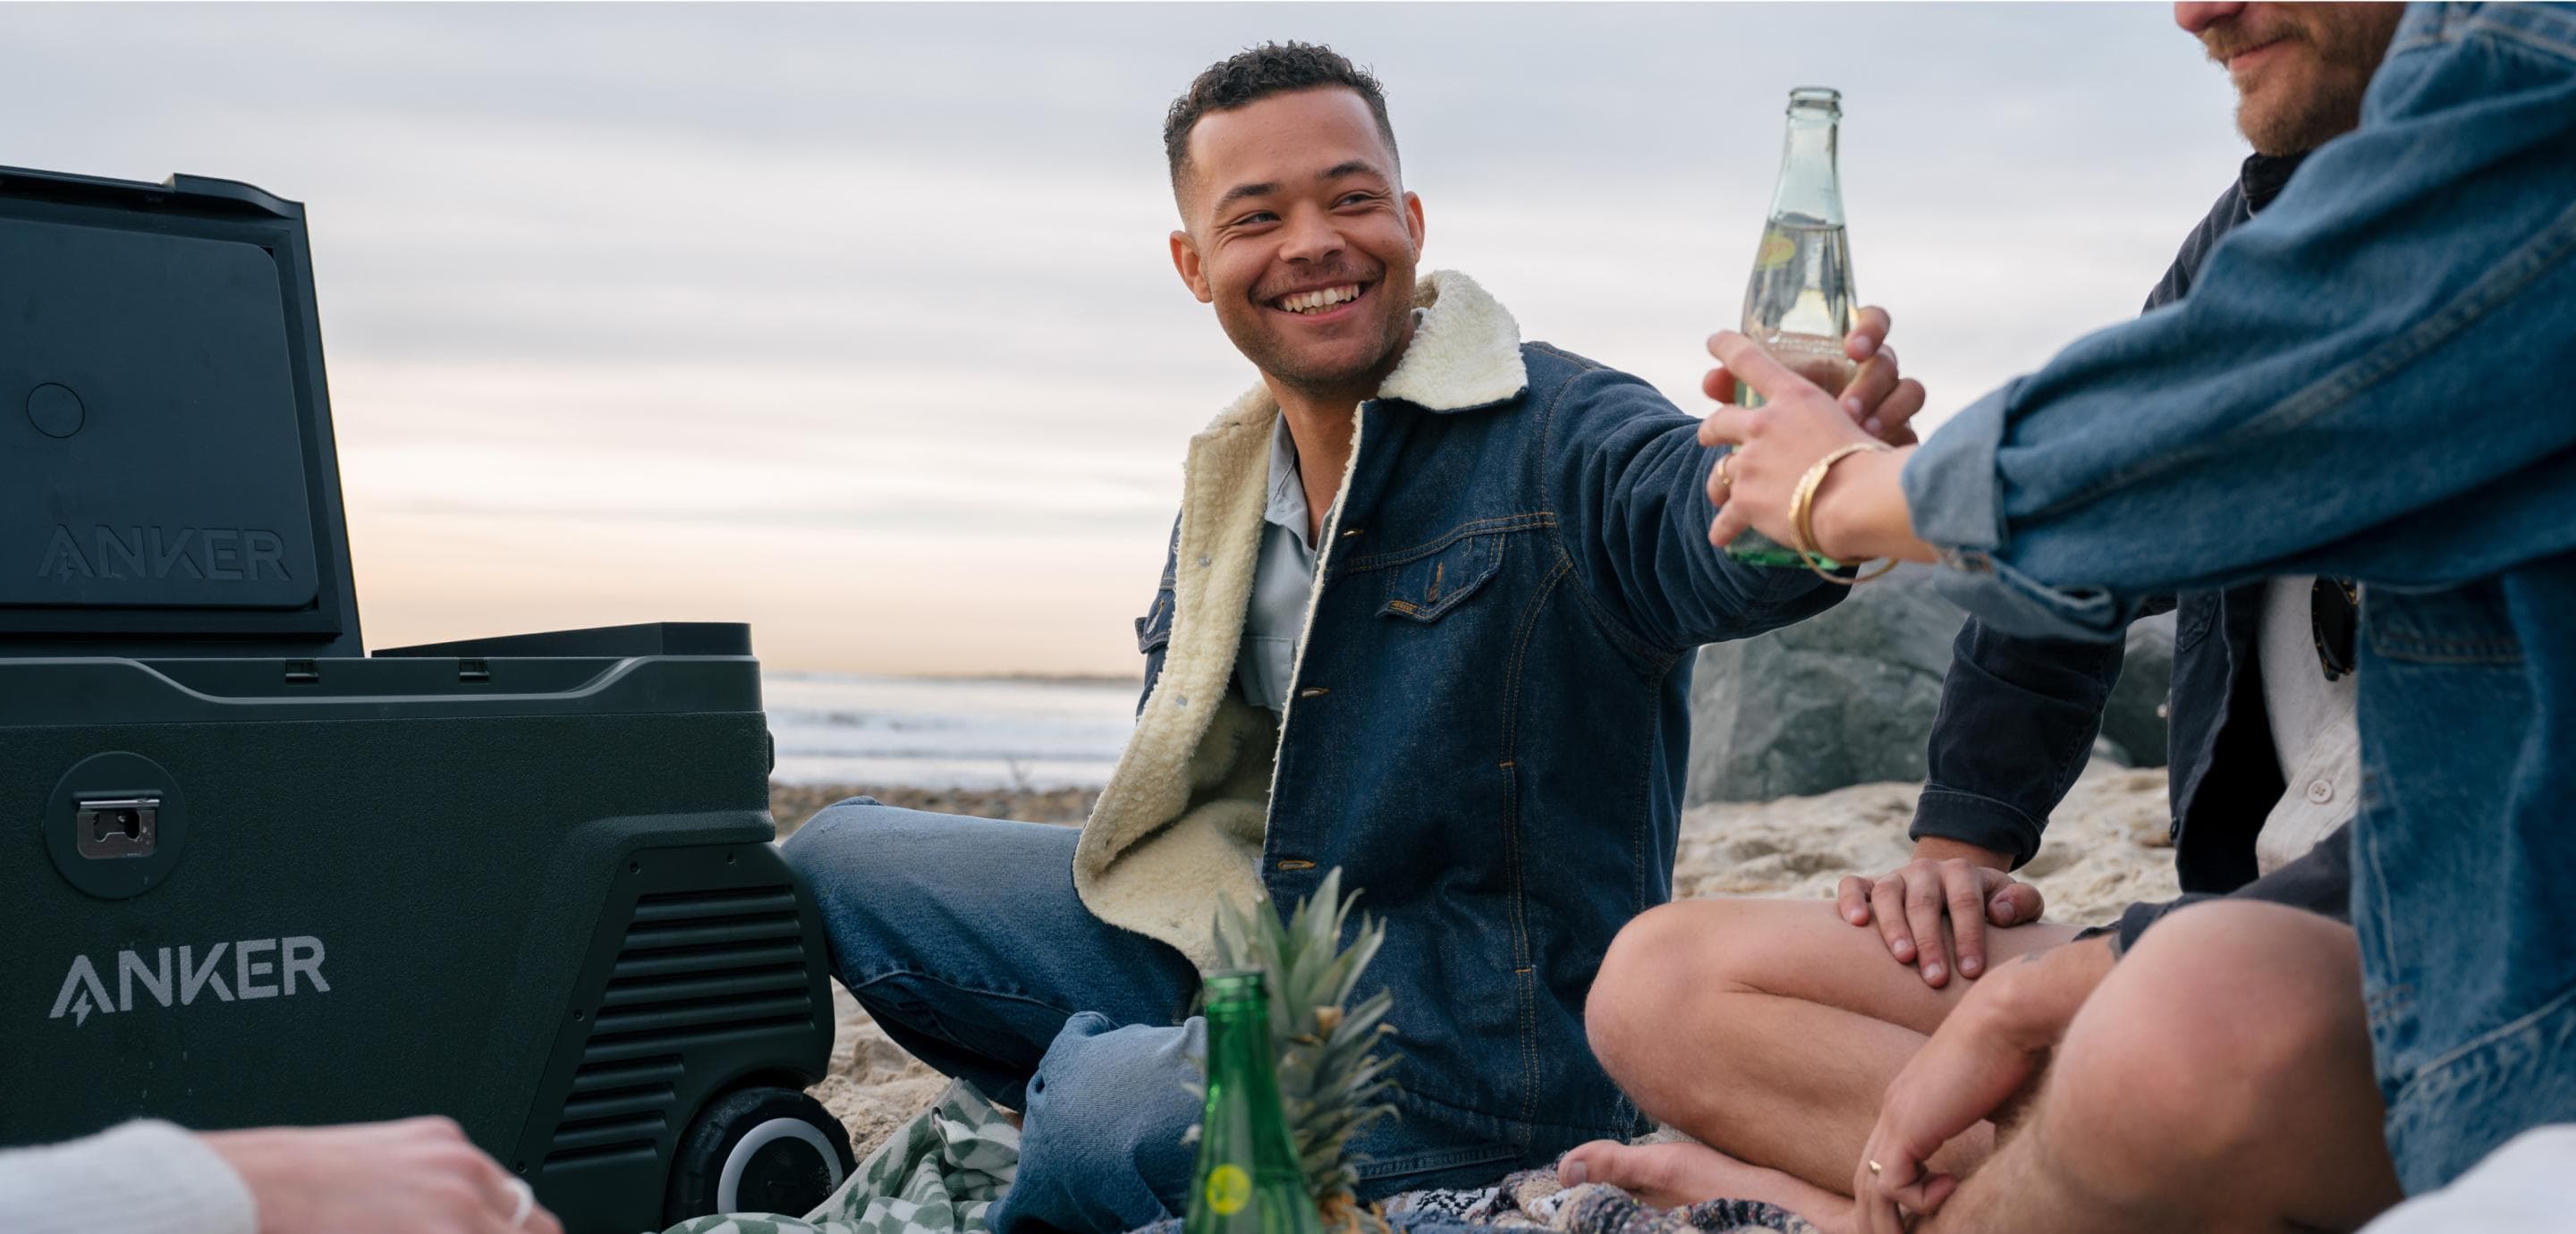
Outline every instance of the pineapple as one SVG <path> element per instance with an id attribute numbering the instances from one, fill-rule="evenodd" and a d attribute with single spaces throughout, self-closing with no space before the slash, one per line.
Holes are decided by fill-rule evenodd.
<path id="1" fill-rule="evenodd" d="M 1339 868 L 1325 875 L 1315 897 L 1298 905 L 1285 925 L 1265 900 L 1246 913 L 1229 902 L 1220 909 L 1214 937 L 1220 968 L 1260 968 L 1270 990 L 1279 1092 L 1307 1181 L 1327 1230 L 1358 1229 L 1364 1221 L 1384 1229 L 1356 1203 L 1357 1159 L 1348 1149 L 1352 1137 L 1371 1124 L 1396 1112 L 1385 1099 L 1397 1086 L 1385 1074 L 1396 1059 L 1373 1051 L 1394 1029 L 1384 1022 L 1393 1000 L 1385 989 L 1352 1008 L 1346 1005 L 1363 972 L 1384 941 L 1385 925 L 1365 918 L 1347 951 L 1338 944 L 1359 893 L 1341 896 Z"/>

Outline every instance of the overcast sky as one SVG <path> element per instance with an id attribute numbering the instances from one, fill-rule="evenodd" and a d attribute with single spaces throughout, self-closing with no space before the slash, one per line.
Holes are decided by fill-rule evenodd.
<path id="1" fill-rule="evenodd" d="M 2227 83 L 2160 5 L 690 6 L 0 6 L 0 163 L 151 181 L 177 171 L 243 180 L 307 204 L 362 608 L 371 646 L 637 619 L 747 620 L 772 667 L 937 672 L 1137 672 L 1131 620 L 1151 600 L 1186 443 L 1253 375 L 1170 269 L 1160 115 L 1202 66 L 1264 38 L 1325 40 L 1379 73 L 1429 227 L 1425 266 L 1471 272 L 1541 338 L 1647 377 L 1696 414 L 1704 335 L 1733 321 L 1776 167 L 1785 92 L 1811 82 L 1844 90 L 1843 176 L 1860 294 L 1895 311 L 1897 349 L 1943 413 L 2136 307 L 2242 156 Z"/>

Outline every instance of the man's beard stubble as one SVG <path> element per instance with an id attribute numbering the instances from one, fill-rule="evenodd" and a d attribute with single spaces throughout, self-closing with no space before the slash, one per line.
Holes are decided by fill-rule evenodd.
<path id="1" fill-rule="evenodd" d="M 1305 368 L 1284 339 L 1266 330 L 1261 308 L 1257 304 L 1244 336 L 1232 337 L 1237 347 L 1264 375 L 1306 394 L 1324 396 L 1343 394 L 1362 384 L 1373 386 L 1389 372 L 1406 339 L 1406 328 L 1412 309 L 1408 303 L 1398 312 L 1379 316 L 1380 338 L 1368 361 L 1329 371 Z M 1370 297 L 1385 295 L 1388 289 L 1382 274 L 1374 282 Z"/>
<path id="2" fill-rule="evenodd" d="M 2265 15 L 2281 19 L 2262 28 L 2247 29 L 2241 17 L 2214 23 L 2201 37 L 2210 59 L 2222 66 L 2237 53 L 2275 41 L 2306 45 L 2308 57 L 2301 80 L 2282 80 L 2287 65 L 2273 65 L 2262 98 L 2240 92 L 2236 121 L 2240 131 L 2260 154 L 2280 156 L 2306 152 L 2358 126 L 2363 98 L 2394 31 L 2403 6 L 2389 5 L 2322 5 L 2305 8 L 2298 20 L 2281 17 L 2294 9 L 2273 5 Z"/>
<path id="3" fill-rule="evenodd" d="M 2277 157 L 2307 152 L 2358 126 L 2363 89 L 2341 88 L 2332 80 L 2319 83 L 2319 89 L 2279 101 L 2268 109 L 2240 96 L 2236 117 L 2239 130 L 2258 153 Z"/>

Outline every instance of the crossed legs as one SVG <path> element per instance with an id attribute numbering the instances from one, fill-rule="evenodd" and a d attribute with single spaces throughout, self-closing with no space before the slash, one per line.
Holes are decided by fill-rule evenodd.
<path id="1" fill-rule="evenodd" d="M 1970 987 L 1959 980 L 1937 990 L 1890 956 L 1878 933 L 1839 920 L 1830 901 L 1738 899 L 1676 902 L 1644 913 L 1623 930 L 1608 953 L 1587 1004 L 1587 1027 L 1596 1056 L 1642 1111 L 1699 1142 L 1632 1147 L 1597 1141 L 1568 1153 L 1565 1164 L 1666 1205 L 1725 1195 L 1778 1202 L 1813 1219 L 1847 1209 L 1850 1178 L 1887 1086 Z M 1988 970 L 2073 936 L 2073 927 L 2042 923 L 1987 933 Z M 1962 1172 L 1984 1156 L 1991 1134 L 1983 1131 L 1935 1161 L 1947 1171 Z"/>
<path id="2" fill-rule="evenodd" d="M 1970 1177 L 1927 1229 L 2274 1230 L 2355 1228 L 2398 1196 L 2383 1144 L 2351 930 L 2320 917 L 2264 904 L 2201 905 L 2160 922 L 2094 991 L 2068 1029 L 2032 1110 L 1998 1151 L 1989 1126 L 1951 1143 L 1931 1168 Z M 1667 906 L 1634 922 L 1607 959 L 1588 1014 L 1596 1051 L 1642 1109 L 1708 1145 L 1584 1145 L 1565 1159 L 1593 1179 L 1636 1187 L 1661 1204 L 1733 1195 L 1779 1202 L 1831 1229 L 1852 1220 L 1847 1188 L 1887 1083 L 1965 994 L 1930 988 L 1886 956 L 1874 934 L 1841 923 L 1824 903 L 1724 901 Z M 2065 928 L 2031 926 L 1990 935 L 1994 968 L 2070 934 Z"/>

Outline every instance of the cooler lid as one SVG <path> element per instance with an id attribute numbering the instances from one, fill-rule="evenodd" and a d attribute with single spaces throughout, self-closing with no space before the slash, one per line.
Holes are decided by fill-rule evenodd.
<path id="1" fill-rule="evenodd" d="M 359 632 L 302 207 L 243 184 L 181 175 L 156 185 L 0 167 L 0 655 L 73 650 L 163 654 L 197 643 L 290 647 L 312 654 L 358 655 Z"/>

